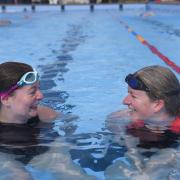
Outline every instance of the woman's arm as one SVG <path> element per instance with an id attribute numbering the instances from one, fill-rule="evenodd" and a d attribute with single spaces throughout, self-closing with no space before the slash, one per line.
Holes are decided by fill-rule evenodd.
<path id="1" fill-rule="evenodd" d="M 60 113 L 57 112 L 51 108 L 46 106 L 39 105 L 38 108 L 38 116 L 40 120 L 40 121 L 45 122 L 50 122 L 54 120 L 59 116 L 60 116 Z"/>

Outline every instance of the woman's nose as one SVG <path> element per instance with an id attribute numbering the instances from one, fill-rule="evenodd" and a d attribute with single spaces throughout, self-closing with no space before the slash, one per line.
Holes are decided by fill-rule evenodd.
<path id="1" fill-rule="evenodd" d="M 38 90 L 36 96 L 38 100 L 40 100 L 44 98 L 43 94 L 42 94 L 41 90 Z"/>
<path id="2" fill-rule="evenodd" d="M 129 105 L 130 103 L 130 99 L 128 94 L 124 99 L 123 102 L 124 105 Z"/>

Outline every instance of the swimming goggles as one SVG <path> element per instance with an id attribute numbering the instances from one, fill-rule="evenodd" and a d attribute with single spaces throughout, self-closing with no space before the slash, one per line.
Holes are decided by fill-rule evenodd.
<path id="1" fill-rule="evenodd" d="M 132 89 L 141 90 L 148 92 L 150 92 L 150 90 L 139 77 L 134 77 L 134 74 L 130 74 L 126 76 L 125 81 Z M 169 96 L 178 95 L 180 92 L 180 88 L 167 92 L 164 92 L 165 95 Z"/>
<path id="2" fill-rule="evenodd" d="M 0 93 L 1 98 L 2 97 L 5 97 L 12 93 L 13 91 L 20 87 L 27 85 L 31 85 L 35 83 L 35 82 L 39 80 L 39 76 L 36 70 L 33 70 L 33 71 L 25 73 L 18 82 L 14 85 L 8 90 L 6 91 L 8 92 L 4 92 Z"/>
<path id="3" fill-rule="evenodd" d="M 134 74 L 130 74 L 126 76 L 125 81 L 132 89 L 138 90 L 142 90 L 147 92 L 151 91 L 149 89 L 139 77 L 135 77 Z"/>

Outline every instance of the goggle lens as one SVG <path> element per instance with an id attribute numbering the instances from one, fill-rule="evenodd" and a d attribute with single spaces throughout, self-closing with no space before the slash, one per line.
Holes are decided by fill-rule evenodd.
<path id="1" fill-rule="evenodd" d="M 137 77 L 133 77 L 135 76 L 132 74 L 130 74 L 126 76 L 125 81 L 132 89 L 141 90 L 143 90 L 149 92 L 149 88 L 145 85 L 141 79 Z"/>
<path id="2" fill-rule="evenodd" d="M 25 77 L 25 81 L 28 82 L 32 82 L 36 81 L 37 77 L 36 79 L 35 73 L 31 73 L 27 74 L 27 76 Z"/>
<path id="3" fill-rule="evenodd" d="M 30 85 L 34 83 L 38 80 L 39 80 L 39 76 L 37 72 L 34 70 L 35 71 L 25 73 L 22 77 L 17 83 L 18 86 L 29 85 Z"/>

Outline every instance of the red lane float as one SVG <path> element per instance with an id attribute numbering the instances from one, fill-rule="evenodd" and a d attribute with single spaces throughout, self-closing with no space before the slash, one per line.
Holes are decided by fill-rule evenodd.
<path id="1" fill-rule="evenodd" d="M 140 41 L 143 44 L 147 46 L 151 51 L 151 52 L 155 54 L 161 59 L 168 65 L 173 69 L 179 74 L 180 74 L 180 66 L 177 65 L 167 57 L 160 52 L 156 47 L 152 45 L 141 36 L 139 35 L 134 31 L 124 22 L 118 19 L 119 21 L 128 31 L 129 32 L 137 38 L 139 42 Z"/>

